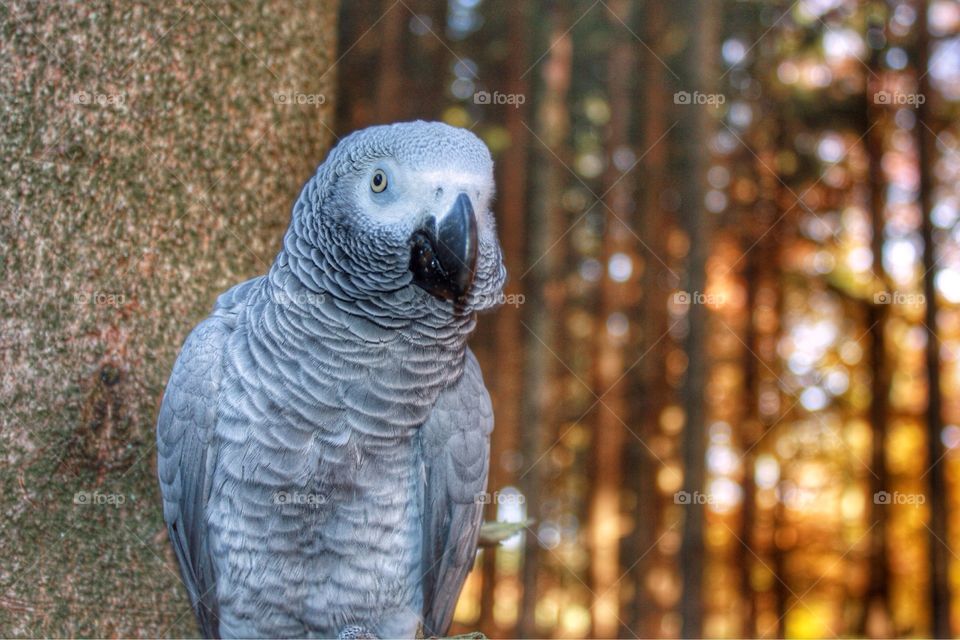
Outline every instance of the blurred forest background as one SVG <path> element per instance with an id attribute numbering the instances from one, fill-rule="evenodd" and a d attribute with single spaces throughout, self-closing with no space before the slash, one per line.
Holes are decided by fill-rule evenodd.
<path id="1" fill-rule="evenodd" d="M 164 531 L 154 465 L 155 412 L 183 337 L 207 314 L 218 292 L 269 268 L 299 189 L 336 138 L 371 123 L 427 118 L 471 128 L 496 156 L 499 231 L 511 275 L 504 307 L 483 317 L 472 342 L 493 395 L 497 416 L 487 519 L 531 521 L 520 536 L 481 552 L 459 603 L 454 633 L 479 630 L 491 637 L 944 637 L 960 634 L 960 9 L 956 0 L 297 0 L 0 1 L 0 348 L 0 637 L 181 637 L 197 633 Z"/>
<path id="2" fill-rule="evenodd" d="M 341 6 L 337 135 L 374 123 L 423 118 L 470 128 L 488 143 L 497 161 L 499 231 L 511 275 L 506 306 L 484 318 L 473 342 L 494 397 L 496 416 L 491 488 L 506 497 L 490 505 L 487 519 L 533 519 L 523 535 L 481 554 L 457 610 L 458 631 L 479 629 L 491 637 L 723 637 L 948 636 L 960 633 L 960 523 L 957 519 L 960 424 L 960 4 L 948 0 L 647 1 L 358 0 Z"/>

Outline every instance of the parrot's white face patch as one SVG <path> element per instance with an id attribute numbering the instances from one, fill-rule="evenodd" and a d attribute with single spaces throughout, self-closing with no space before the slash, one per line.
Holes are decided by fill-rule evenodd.
<path id="1" fill-rule="evenodd" d="M 466 194 L 477 212 L 479 225 L 484 226 L 487 222 L 493 178 L 450 169 L 427 171 L 409 168 L 389 159 L 383 159 L 370 165 L 356 184 L 357 198 L 365 215 L 372 221 L 387 224 L 401 224 L 418 225 L 426 216 L 433 215 L 439 220 L 451 209 L 459 194 Z"/>

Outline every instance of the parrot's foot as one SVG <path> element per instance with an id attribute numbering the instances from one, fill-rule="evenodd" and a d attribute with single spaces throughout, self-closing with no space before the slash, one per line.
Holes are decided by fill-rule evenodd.
<path id="1" fill-rule="evenodd" d="M 341 630 L 338 635 L 338 640 L 374 640 L 378 637 L 360 625 L 348 625 Z"/>
<path id="2" fill-rule="evenodd" d="M 422 624 L 418 628 L 415 636 L 417 640 L 487 640 L 487 637 L 481 632 L 477 631 L 451 636 L 445 636 L 441 637 L 435 636 L 425 636 Z"/>

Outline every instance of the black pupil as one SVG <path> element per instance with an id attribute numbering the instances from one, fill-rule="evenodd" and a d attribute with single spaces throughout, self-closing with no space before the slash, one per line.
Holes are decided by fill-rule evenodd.
<path id="1" fill-rule="evenodd" d="M 383 175 L 379 173 L 377 173 L 374 177 L 373 182 L 375 186 L 380 187 L 383 182 Z"/>

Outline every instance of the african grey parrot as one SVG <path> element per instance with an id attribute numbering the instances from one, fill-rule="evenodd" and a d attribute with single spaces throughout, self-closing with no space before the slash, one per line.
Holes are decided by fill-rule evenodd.
<path id="1" fill-rule="evenodd" d="M 158 469 L 168 533 L 203 634 L 212 637 L 407 637 L 446 633 L 461 588 L 474 560 L 488 471 L 492 410 L 477 361 L 465 344 L 480 310 L 494 306 L 502 296 L 505 273 L 490 207 L 494 189 L 490 152 L 473 133 L 439 123 L 415 122 L 367 128 L 342 139 L 300 192 L 281 250 L 266 275 L 237 285 L 219 297 L 212 314 L 190 333 L 173 368 L 158 418 Z"/>

